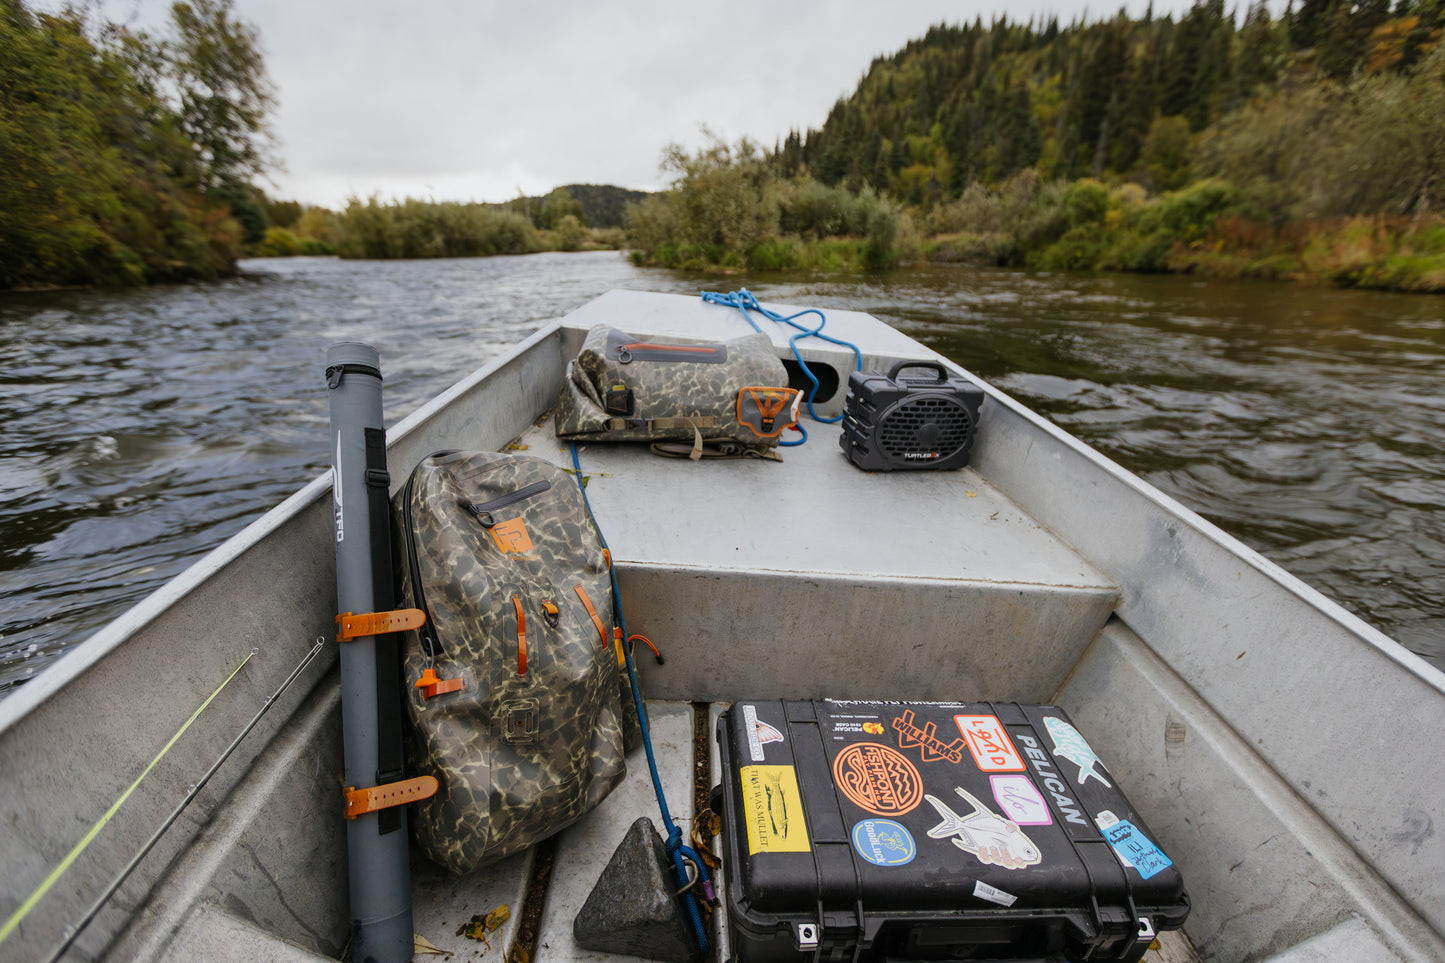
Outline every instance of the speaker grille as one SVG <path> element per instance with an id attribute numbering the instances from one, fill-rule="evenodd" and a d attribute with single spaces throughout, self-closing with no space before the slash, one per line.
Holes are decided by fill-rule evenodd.
<path id="1" fill-rule="evenodd" d="M 939 397 L 923 397 L 908 400 L 883 415 L 878 430 L 878 442 L 883 451 L 894 458 L 917 461 L 922 454 L 930 461 L 946 458 L 968 442 L 972 428 L 972 418 L 966 408 L 950 399 Z"/>

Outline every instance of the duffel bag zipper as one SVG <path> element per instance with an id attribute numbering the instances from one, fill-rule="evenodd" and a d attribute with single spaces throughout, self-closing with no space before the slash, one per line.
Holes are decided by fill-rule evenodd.
<path id="1" fill-rule="evenodd" d="M 615 350 L 619 363 L 627 364 L 634 360 L 673 360 L 673 359 L 649 357 L 648 355 L 678 353 L 689 355 L 696 355 L 700 361 L 705 356 L 715 356 L 719 354 L 719 350 L 716 346 L 638 342 L 617 345 Z"/>
<path id="2" fill-rule="evenodd" d="M 480 520 L 484 526 L 491 527 L 495 522 L 492 516 L 493 512 L 547 491 L 552 487 L 550 481 L 544 479 L 530 484 L 510 493 L 479 504 L 464 504 L 465 508 Z"/>

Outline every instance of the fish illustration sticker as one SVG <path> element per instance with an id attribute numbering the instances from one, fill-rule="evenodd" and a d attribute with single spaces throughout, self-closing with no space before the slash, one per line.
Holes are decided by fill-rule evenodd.
<path id="1" fill-rule="evenodd" d="M 851 835 L 854 847 L 865 860 L 877 866 L 900 866 L 911 862 L 917 853 L 916 845 L 908 829 L 896 821 L 885 819 L 866 819 L 854 825 Z"/>
<path id="2" fill-rule="evenodd" d="M 776 742 L 780 743 L 784 741 L 783 735 L 773 726 L 759 719 L 755 706 L 748 704 L 743 706 L 743 715 L 751 759 L 754 763 L 764 761 L 763 745 Z"/>
<path id="3" fill-rule="evenodd" d="M 971 812 L 961 816 L 932 794 L 924 797 L 936 810 L 942 821 L 928 832 L 929 838 L 940 839 L 950 838 L 956 847 L 975 856 L 981 863 L 997 865 L 1009 869 L 1020 869 L 1040 863 L 1043 858 L 1038 848 L 1023 832 L 1017 824 L 994 813 L 964 789 L 955 786 L 955 792 L 972 807 Z"/>
<path id="4" fill-rule="evenodd" d="M 809 852 L 811 848 L 803 814 L 801 798 L 794 769 L 790 766 L 756 765 L 742 767 L 740 771 L 743 793 L 743 815 L 747 825 L 749 853 Z"/>
<path id="5" fill-rule="evenodd" d="M 1096 778 L 1107 787 L 1112 787 L 1110 782 L 1099 772 L 1093 768 L 1096 763 L 1102 768 L 1103 764 L 1084 738 L 1072 725 L 1060 718 L 1054 717 L 1045 717 L 1044 722 L 1048 732 L 1054 743 L 1054 755 L 1066 759 L 1080 767 L 1078 779 L 1081 786 L 1090 777 Z"/>

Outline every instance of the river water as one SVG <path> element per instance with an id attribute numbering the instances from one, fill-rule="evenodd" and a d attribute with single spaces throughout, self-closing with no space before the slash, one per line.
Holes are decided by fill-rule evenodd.
<path id="1" fill-rule="evenodd" d="M 1445 299 L 1270 283 L 1202 282 L 1180 277 L 1056 274 L 930 265 L 867 278 L 707 278 L 633 267 L 619 254 L 604 252 L 430 261 L 258 260 L 227 282 L 116 292 L 84 291 L 0 296 L 0 691 L 18 684 L 326 468 L 327 399 L 321 372 L 326 345 L 339 340 L 369 341 L 382 352 L 388 425 L 537 328 L 610 288 L 684 293 L 747 286 L 764 300 L 871 312 L 981 375 L 1139 474 L 1436 664 L 1445 667 Z"/>

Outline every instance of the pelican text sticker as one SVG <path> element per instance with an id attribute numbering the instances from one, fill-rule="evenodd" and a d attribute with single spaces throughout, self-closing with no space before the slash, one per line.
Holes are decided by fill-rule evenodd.
<path id="1" fill-rule="evenodd" d="M 900 823 L 886 819 L 866 819 L 854 825 L 851 835 L 854 847 L 865 860 L 877 866 L 901 866 L 913 861 L 917 851 L 915 842 L 910 832 Z"/>
<path id="2" fill-rule="evenodd" d="M 994 797 L 1004 815 L 1018 825 L 1052 825 L 1052 817 L 1046 800 L 1026 775 L 1019 774 L 997 775 L 989 776 Z"/>
<path id="3" fill-rule="evenodd" d="M 535 549 L 521 518 L 514 518 L 494 525 L 490 530 L 493 538 L 503 553 L 527 554 Z"/>
<path id="4" fill-rule="evenodd" d="M 848 801 L 877 816 L 896 816 L 912 811 L 923 798 L 922 783 L 918 771 L 906 757 L 889 746 L 867 742 L 847 745 L 836 756 L 832 769 L 835 785 Z"/>
<path id="5" fill-rule="evenodd" d="M 992 715 L 956 715 L 954 719 L 962 734 L 968 740 L 968 747 L 979 769 L 986 772 L 1025 771 L 1025 765 L 997 718 Z"/>
<path id="6" fill-rule="evenodd" d="M 898 745 L 900 749 L 919 749 L 922 762 L 932 762 L 943 761 L 955 764 L 962 762 L 966 742 L 962 739 L 955 739 L 947 743 L 938 738 L 936 726 L 932 721 L 928 722 L 921 728 L 916 725 L 913 710 L 906 710 L 903 715 L 894 719 L 891 725 L 898 735 Z"/>
<path id="7" fill-rule="evenodd" d="M 847 741 L 847 736 L 859 734 L 880 735 L 884 733 L 885 729 L 882 723 L 878 721 L 876 716 L 844 716 L 834 715 L 829 718 L 830 731 L 833 740 L 837 742 Z"/>
<path id="8" fill-rule="evenodd" d="M 1148 879 L 1172 864 L 1171 860 L 1127 819 L 1114 823 L 1103 830 L 1104 836 L 1121 860 L 1138 871 L 1142 879 Z"/>
<path id="9" fill-rule="evenodd" d="M 793 766 L 755 765 L 742 767 L 740 773 L 743 795 L 743 815 L 746 822 L 750 854 L 793 852 L 809 852 L 811 847 L 803 814 L 801 797 Z"/>

